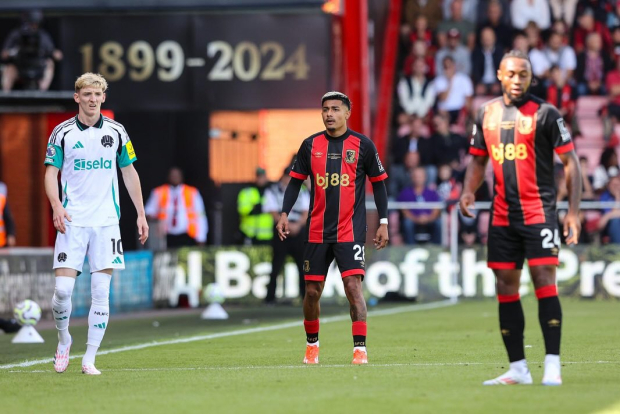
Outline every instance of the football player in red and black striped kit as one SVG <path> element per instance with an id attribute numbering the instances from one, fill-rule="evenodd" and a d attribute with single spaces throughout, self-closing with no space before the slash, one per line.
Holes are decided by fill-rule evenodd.
<path id="1" fill-rule="evenodd" d="M 519 294 L 521 270 L 526 257 L 539 306 L 539 320 L 544 338 L 546 354 L 543 381 L 543 385 L 561 385 L 560 364 L 560 347 L 562 316 L 556 283 L 556 270 L 560 245 L 556 211 L 556 190 L 554 182 L 554 151 L 563 162 L 569 196 L 569 207 L 563 229 L 567 244 L 577 244 L 581 228 L 578 216 L 582 187 L 579 162 L 574 150 L 572 139 L 563 119 L 555 107 L 528 93 L 532 77 L 531 65 L 526 54 L 512 50 L 503 57 L 497 74 L 502 86 L 503 95 L 484 104 L 480 109 L 472 133 L 470 152 L 474 157 L 467 170 L 460 206 L 464 216 L 474 217 L 469 208 L 474 202 L 474 193 L 483 181 L 487 163 L 490 157 L 495 177 L 493 202 L 488 239 L 488 265 L 495 273 L 499 307 L 500 329 L 510 362 L 509 372 L 483 383 L 487 385 L 532 384 L 532 379 L 524 356 L 524 317 Z"/>
<path id="2" fill-rule="evenodd" d="M 384 181 L 387 177 L 374 144 L 368 137 L 348 129 L 347 122 L 351 113 L 351 102 L 347 96 L 339 92 L 329 92 L 322 97 L 322 117 L 326 130 L 315 134 L 303 141 L 290 173 L 292 178 L 285 192 L 282 211 L 276 228 L 281 241 L 288 236 L 288 215 L 298 195 L 303 179 L 311 176 L 311 198 L 307 226 L 307 242 L 304 254 L 304 276 L 306 284 L 306 292 L 303 304 L 304 320 L 307 342 L 304 364 L 318 364 L 319 344 L 318 336 L 319 330 L 320 298 L 330 264 L 335 259 L 339 268 L 350 305 L 354 351 L 353 364 L 367 364 L 366 338 L 367 330 L 366 320 L 367 312 L 362 289 L 362 281 L 365 273 L 364 245 L 366 238 L 365 184 L 367 175 L 372 183 L 380 223 L 374 242 L 376 249 L 383 249 L 388 243 L 387 216 L 387 192 Z"/>

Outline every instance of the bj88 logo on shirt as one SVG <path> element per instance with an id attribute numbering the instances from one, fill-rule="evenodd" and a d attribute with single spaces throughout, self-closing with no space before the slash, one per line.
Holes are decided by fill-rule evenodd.
<path id="1" fill-rule="evenodd" d="M 317 173 L 315 179 L 315 184 L 319 187 L 326 189 L 330 186 L 334 187 L 340 185 L 345 187 L 350 185 L 350 178 L 348 174 L 344 174 L 340 175 L 339 173 L 328 173 L 324 176 L 322 176 Z"/>
<path id="2" fill-rule="evenodd" d="M 525 160 L 528 156 L 527 149 L 526 145 L 522 143 L 515 145 L 511 143 L 504 145 L 503 143 L 498 146 L 493 145 L 491 146 L 492 154 L 493 159 L 499 163 L 499 164 L 503 164 L 505 160 L 511 161 L 518 160 Z"/>

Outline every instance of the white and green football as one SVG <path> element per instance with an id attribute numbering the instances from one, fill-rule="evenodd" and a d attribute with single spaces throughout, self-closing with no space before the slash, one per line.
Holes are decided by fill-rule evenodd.
<path id="1" fill-rule="evenodd" d="M 206 286 L 203 292 L 204 298 L 209 304 L 216 303 L 222 304 L 225 299 L 224 294 L 220 286 L 216 283 L 211 283 Z"/>
<path id="2" fill-rule="evenodd" d="M 39 305 L 35 302 L 31 300 L 24 300 L 16 305 L 14 309 L 14 317 L 20 325 L 28 326 L 26 325 L 33 326 L 37 324 L 41 317 L 41 309 Z"/>

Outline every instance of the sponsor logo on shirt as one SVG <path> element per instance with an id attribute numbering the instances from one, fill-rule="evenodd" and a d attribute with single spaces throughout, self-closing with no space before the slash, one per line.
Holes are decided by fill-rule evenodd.
<path id="1" fill-rule="evenodd" d="M 112 169 L 112 160 L 105 160 L 101 157 L 99 160 L 95 160 L 75 159 L 74 162 L 74 171 L 96 170 L 99 169 L 108 169 L 106 170 Z"/>
<path id="2" fill-rule="evenodd" d="M 345 162 L 351 164 L 355 162 L 356 160 L 356 151 L 354 150 L 348 150 L 346 151 Z"/>
<path id="3" fill-rule="evenodd" d="M 521 117 L 519 120 L 518 128 L 518 132 L 525 135 L 530 134 L 533 130 L 533 118 L 531 117 Z"/>
<path id="4" fill-rule="evenodd" d="M 499 163 L 499 164 L 503 164 L 505 160 L 511 161 L 518 160 L 523 160 L 527 158 L 527 146 L 522 143 L 515 145 L 511 143 L 505 145 L 500 143 L 499 146 L 491 145 L 491 151 L 493 159 Z"/>
<path id="5" fill-rule="evenodd" d="M 315 152 L 313 155 L 318 158 L 322 157 L 323 155 L 323 153 L 321 152 Z"/>
<path id="6" fill-rule="evenodd" d="M 48 157 L 54 157 L 56 155 L 56 151 L 54 147 L 51 145 L 50 145 L 47 147 L 46 154 Z"/>
<path id="7" fill-rule="evenodd" d="M 559 118 L 556 122 L 557 122 L 561 137 L 563 142 L 567 142 L 570 141 L 571 137 L 570 133 L 567 128 L 566 129 L 565 123 L 563 118 Z"/>
<path id="8" fill-rule="evenodd" d="M 379 169 L 380 172 L 384 172 L 385 171 L 383 166 L 380 160 L 379 155 L 378 153 L 375 154 L 377 162 Z"/>

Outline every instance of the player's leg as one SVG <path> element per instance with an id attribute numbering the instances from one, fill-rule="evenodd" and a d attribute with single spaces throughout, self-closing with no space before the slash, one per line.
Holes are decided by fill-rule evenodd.
<path id="1" fill-rule="evenodd" d="M 545 345 L 545 365 L 542 383 L 545 385 L 562 385 L 560 358 L 560 350 L 562 319 L 562 312 L 555 280 L 556 266 L 532 266 L 530 270 L 535 289 L 536 296 L 538 300 L 539 308 L 538 316 L 544 339 Z"/>
<path id="2" fill-rule="evenodd" d="M 366 341 L 367 331 L 367 309 L 365 300 L 363 294 L 362 282 L 365 274 L 364 265 L 364 247 L 362 243 L 339 243 L 334 245 L 334 254 L 340 270 L 343 281 L 345 293 L 350 305 L 350 312 L 352 323 L 352 332 L 354 348 L 353 351 L 354 356 L 353 361 L 354 364 L 364 364 L 368 362 L 367 357 Z"/>
<path id="3" fill-rule="evenodd" d="M 109 298 L 110 286 L 113 269 L 124 269 L 124 261 L 122 243 L 118 225 L 85 229 L 89 232 L 89 247 L 88 256 L 91 269 L 91 306 L 88 318 L 88 332 L 87 349 L 82 360 L 82 372 L 91 375 L 99 375 L 100 371 L 95 368 L 95 358 L 109 324 Z"/>
<path id="4" fill-rule="evenodd" d="M 56 327 L 58 331 L 58 344 L 54 359 L 54 370 L 60 374 L 68 368 L 72 338 L 69 332 L 69 326 L 72 307 L 71 299 L 77 275 L 81 271 L 87 247 L 87 240 L 82 228 L 70 226 L 66 226 L 65 234 L 58 233 L 55 245 L 54 259 L 55 287 L 52 302 L 52 308 Z"/>
<path id="5" fill-rule="evenodd" d="M 304 264 L 305 294 L 303 302 L 304 326 L 307 341 L 306 346 L 306 353 L 303 362 L 307 364 L 317 364 L 319 353 L 319 335 L 320 299 L 324 286 L 326 274 L 330 264 L 333 259 L 333 253 L 328 244 L 307 243 L 304 256 Z"/>
<path id="6" fill-rule="evenodd" d="M 267 287 L 267 294 L 265 298 L 265 303 L 270 304 L 275 303 L 277 280 L 279 274 L 283 267 L 287 254 L 287 246 L 290 242 L 289 239 L 282 241 L 277 237 L 272 238 L 272 268 L 270 276 L 270 280 Z"/>
<path id="7" fill-rule="evenodd" d="M 496 378 L 484 382 L 484 385 L 532 384 L 532 379 L 525 359 L 523 334 L 524 334 L 525 321 L 519 293 L 520 279 L 525 253 L 522 240 L 515 231 L 507 227 L 490 226 L 489 230 L 488 251 L 488 266 L 493 270 L 496 277 L 496 287 L 498 302 L 500 332 L 507 352 L 511 368 L 505 373 Z"/>

